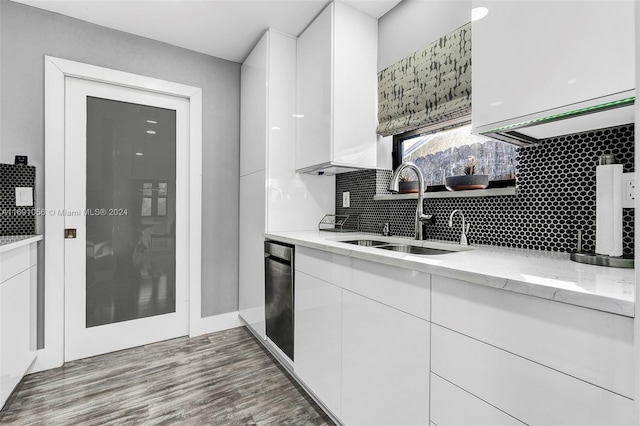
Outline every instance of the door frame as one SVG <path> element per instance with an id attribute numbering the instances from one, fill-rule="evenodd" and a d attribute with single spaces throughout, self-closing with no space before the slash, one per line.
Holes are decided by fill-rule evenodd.
<path id="1" fill-rule="evenodd" d="M 44 56 L 45 76 L 45 162 L 44 175 L 45 179 L 44 216 L 45 227 L 44 298 L 44 349 L 38 351 L 34 372 L 61 366 L 64 362 L 65 273 L 64 262 L 64 216 L 55 214 L 65 208 L 64 186 L 65 182 L 64 156 L 65 136 L 65 83 L 67 76 L 183 98 L 189 100 L 189 158 L 190 162 L 188 203 L 189 275 L 189 336 L 199 335 L 201 328 L 201 274 L 202 180 L 202 89 L 158 79 L 49 56 Z"/>

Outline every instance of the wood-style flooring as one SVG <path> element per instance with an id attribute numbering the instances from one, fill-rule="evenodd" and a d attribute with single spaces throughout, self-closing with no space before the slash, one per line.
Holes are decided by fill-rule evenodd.
<path id="1" fill-rule="evenodd" d="M 330 425 L 334 424 L 245 327 L 241 327 L 194 338 L 185 337 L 67 363 L 62 367 L 26 376 L 0 413 L 0 424 L 19 425 L 277 425 Z"/>

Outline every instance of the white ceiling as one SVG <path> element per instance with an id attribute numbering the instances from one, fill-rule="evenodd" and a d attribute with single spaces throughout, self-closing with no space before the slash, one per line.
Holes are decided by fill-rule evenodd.
<path id="1" fill-rule="evenodd" d="M 206 54 L 242 63 L 266 29 L 270 27 L 297 37 L 329 1 L 325 0 L 12 0 L 16 2 L 69 16 L 100 25 L 160 41 Z M 401 0 L 339 0 L 376 18 L 381 16 L 398 4 Z"/>

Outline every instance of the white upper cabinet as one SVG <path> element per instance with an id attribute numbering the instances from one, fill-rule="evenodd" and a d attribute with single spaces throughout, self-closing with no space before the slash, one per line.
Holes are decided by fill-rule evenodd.
<path id="1" fill-rule="evenodd" d="M 297 40 L 296 169 L 300 172 L 335 174 L 356 169 L 376 167 L 377 85 L 377 20 L 342 3 L 330 3 Z"/>
<path id="2" fill-rule="evenodd" d="M 587 108 L 635 96 L 634 35 L 634 5 L 632 0 L 612 1 L 591 1 L 587 0 L 543 2 L 528 0 L 514 2 L 491 0 L 473 0 L 473 7 L 486 7 L 489 13 L 483 18 L 473 22 L 472 30 L 473 96 L 472 102 L 474 132 L 480 133 L 504 126 Z M 571 119 L 548 124 L 549 128 L 535 126 L 523 133 L 539 138 L 633 122 L 633 108 L 629 107 L 586 116 L 586 120 L 573 124 Z"/>
<path id="3" fill-rule="evenodd" d="M 269 35 L 267 32 L 260 40 L 242 65 L 241 70 L 241 98 L 240 157 L 240 177 L 265 169 L 265 157 L 267 134 L 267 124 L 266 120 L 268 103 L 267 90 L 268 52 Z"/>

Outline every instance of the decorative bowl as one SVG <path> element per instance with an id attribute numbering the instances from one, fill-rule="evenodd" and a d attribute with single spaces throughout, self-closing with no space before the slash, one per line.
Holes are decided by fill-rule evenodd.
<path id="1" fill-rule="evenodd" d="M 487 188 L 489 183 L 488 179 L 488 175 L 462 175 L 460 176 L 453 176 L 445 177 L 445 184 L 446 188 L 450 191 L 473 190 L 479 189 L 483 189 Z"/>
<path id="2" fill-rule="evenodd" d="M 419 182 L 417 181 L 405 181 L 403 182 L 399 182 L 399 193 L 403 194 L 406 193 L 418 193 L 419 189 Z"/>

